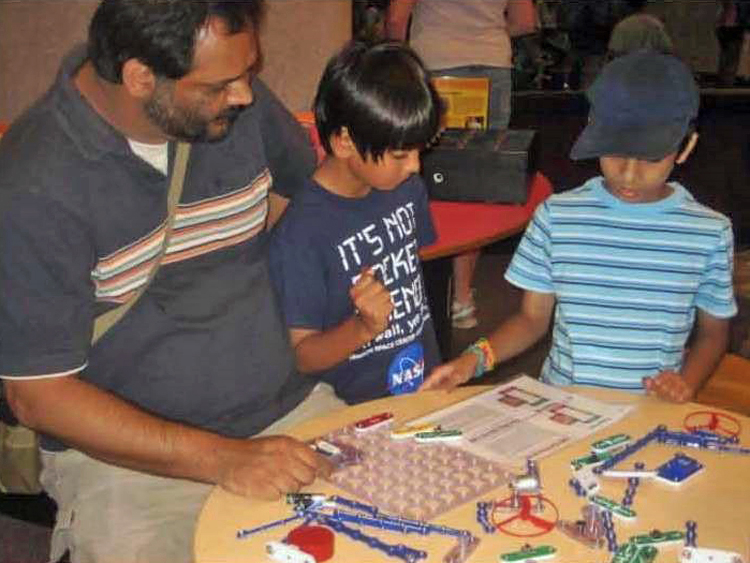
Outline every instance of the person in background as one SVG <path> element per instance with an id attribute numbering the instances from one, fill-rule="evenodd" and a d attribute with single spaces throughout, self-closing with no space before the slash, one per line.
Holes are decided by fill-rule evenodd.
<path id="1" fill-rule="evenodd" d="M 675 165 L 684 163 L 697 144 L 694 122 L 698 115 L 699 93 L 690 69 L 674 56 L 648 51 L 639 51 L 614 59 L 602 71 L 587 93 L 591 104 L 590 121 L 570 151 L 573 159 L 598 158 L 603 174 L 570 191 L 553 195 L 537 209 L 504 277 L 524 291 L 521 309 L 486 338 L 480 339 L 457 359 L 435 370 L 422 389 L 456 386 L 527 349 L 546 334 L 553 319 L 552 345 L 542 370 L 541 380 L 552 385 L 588 385 L 651 393 L 676 403 L 690 400 L 719 362 L 727 347 L 729 319 L 738 312 L 732 286 L 733 233 L 729 218 L 698 203 L 682 185 L 667 180 Z"/>
<path id="2" fill-rule="evenodd" d="M 750 30 L 750 0 L 720 0 L 719 12 L 717 20 L 716 34 L 719 45 L 718 77 L 718 85 L 722 87 L 734 87 L 740 62 L 742 49 L 746 35 Z"/>
<path id="3" fill-rule="evenodd" d="M 386 30 L 389 38 L 405 41 L 408 33 L 410 44 L 423 59 L 433 76 L 444 75 L 470 77 L 487 77 L 490 81 L 488 127 L 496 129 L 507 129 L 511 118 L 512 66 L 511 36 L 530 37 L 538 31 L 535 6 L 531 0 L 391 0 L 386 19 Z M 453 261 L 453 296 L 451 310 L 452 323 L 455 328 L 468 329 L 477 326 L 476 308 L 472 286 L 475 269 L 480 254 L 478 250 L 456 256 Z"/>
<path id="4" fill-rule="evenodd" d="M 641 49 L 647 49 L 666 54 L 672 54 L 674 50 L 672 42 L 661 20 L 645 11 L 649 0 L 628 0 L 627 4 L 633 13 L 617 23 L 612 31 L 608 45 L 609 57 L 611 59 Z"/>
<path id="5" fill-rule="evenodd" d="M 262 1 L 107 0 L 98 4 L 90 25 L 87 48 L 77 48 L 65 58 L 53 87 L 12 125 L 0 142 L 0 373 L 6 397 L 20 423 L 41 433 L 42 484 L 58 506 L 50 559 L 57 562 L 67 550 L 71 563 L 192 562 L 192 537 L 197 516 L 214 483 L 235 494 L 270 499 L 298 490 L 331 470 L 329 463 L 295 438 L 271 435 L 297 419 L 343 405 L 329 388 L 299 376 L 269 279 L 264 232 L 270 215 L 277 216 L 296 187 L 314 168 L 314 154 L 300 125 L 256 75 L 260 62 L 259 34 L 264 5 Z M 193 144 L 171 239 L 158 273 L 134 306 L 94 347 L 90 343 L 95 317 L 133 298 L 147 281 L 148 267 L 164 238 L 168 188 L 177 140 Z"/>
<path id="6" fill-rule="evenodd" d="M 424 183 L 419 175 L 419 151 L 437 136 L 440 124 L 440 101 L 417 54 L 401 43 L 368 44 L 354 41 L 329 61 L 320 82 L 315 100 L 316 125 L 327 154 L 310 181 L 306 181 L 273 232 L 270 251 L 272 273 L 300 371 L 308 379 L 321 379 L 333 385 L 338 396 L 350 403 L 415 391 L 440 360 L 435 333 L 430 315 L 418 253 L 420 248 L 435 241 Z"/>
<path id="7" fill-rule="evenodd" d="M 627 0 L 563 0 L 559 5 L 558 15 L 560 28 L 568 35 L 571 46 L 571 72 L 567 82 L 573 90 L 584 89 L 589 87 L 607 60 L 608 46 L 611 33 L 616 23 L 629 14 L 630 10 L 627 5 Z"/>

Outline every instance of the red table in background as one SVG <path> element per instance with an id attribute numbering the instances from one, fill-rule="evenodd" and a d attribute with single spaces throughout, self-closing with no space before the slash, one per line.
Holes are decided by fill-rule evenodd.
<path id="1" fill-rule="evenodd" d="M 421 259 L 426 260 L 457 254 L 468 250 L 472 250 L 511 236 L 524 230 L 538 204 L 545 200 L 552 192 L 552 186 L 545 176 L 537 172 L 530 180 L 529 197 L 524 205 L 508 204 L 470 203 L 441 201 L 431 200 L 430 207 L 437 236 L 437 242 L 420 250 Z"/>

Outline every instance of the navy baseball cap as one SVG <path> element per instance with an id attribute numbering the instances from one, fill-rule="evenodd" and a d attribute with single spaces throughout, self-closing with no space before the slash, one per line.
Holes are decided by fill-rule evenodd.
<path id="1" fill-rule="evenodd" d="M 624 156 L 650 160 L 658 160 L 677 150 L 688 131 L 691 123 L 698 116 L 699 94 L 695 80 L 689 68 L 675 56 L 642 50 L 616 58 L 605 66 L 587 92 L 590 105 L 589 122 L 575 143 L 569 156 L 575 160 L 608 156 Z"/>

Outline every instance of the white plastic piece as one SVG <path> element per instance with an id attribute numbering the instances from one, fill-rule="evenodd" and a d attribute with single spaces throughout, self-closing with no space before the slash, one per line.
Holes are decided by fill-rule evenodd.
<path id="1" fill-rule="evenodd" d="M 313 448 L 320 452 L 330 456 L 340 455 L 342 450 L 333 444 L 322 439 L 317 439 L 312 446 Z"/>
<path id="2" fill-rule="evenodd" d="M 585 492 L 587 497 L 598 492 L 600 487 L 600 484 L 595 474 L 594 474 L 591 466 L 586 466 L 577 471 L 574 472 L 574 477 L 579 483 Z"/>
<path id="3" fill-rule="evenodd" d="M 606 470 L 602 472 L 602 476 L 606 477 L 617 478 L 639 478 L 648 479 L 656 477 L 656 472 L 647 470 Z"/>
<path id="4" fill-rule="evenodd" d="M 316 563 L 315 558 L 311 555 L 301 550 L 293 545 L 277 541 L 270 541 L 265 544 L 266 552 L 271 560 L 281 563 Z"/>
<path id="5" fill-rule="evenodd" d="M 684 547 L 680 556 L 680 563 L 743 563 L 743 559 L 739 553 L 715 549 L 692 547 Z"/>

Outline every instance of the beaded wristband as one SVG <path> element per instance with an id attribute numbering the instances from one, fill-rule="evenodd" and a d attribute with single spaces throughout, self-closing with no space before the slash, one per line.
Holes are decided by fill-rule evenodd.
<path id="1" fill-rule="evenodd" d="M 477 378 L 493 368 L 496 364 L 496 358 L 493 350 L 487 338 L 483 337 L 468 347 L 466 351 L 475 354 L 478 360 L 472 378 Z"/>

